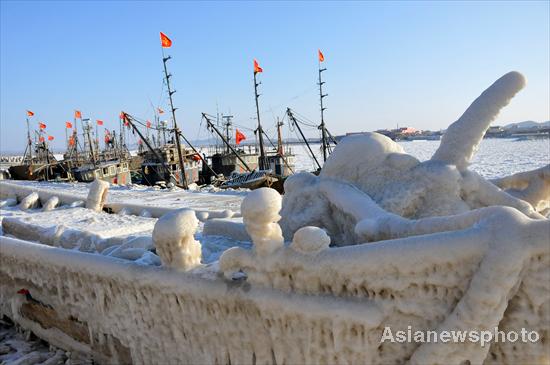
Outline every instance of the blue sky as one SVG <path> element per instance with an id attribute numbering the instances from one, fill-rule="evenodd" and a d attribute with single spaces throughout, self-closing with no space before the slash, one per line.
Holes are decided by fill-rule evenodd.
<path id="1" fill-rule="evenodd" d="M 239 125 L 253 127 L 255 114 L 252 78 L 252 59 L 257 58 L 263 68 L 260 105 L 265 128 L 273 131 L 274 120 L 289 106 L 314 121 L 319 119 L 317 89 L 317 48 L 323 49 L 326 60 L 326 121 L 331 132 L 364 131 L 408 125 L 424 129 L 442 129 L 455 120 L 480 93 L 500 76 L 511 70 L 521 71 L 527 78 L 528 85 L 501 114 L 496 124 L 527 120 L 550 120 L 550 35 L 549 2 L 257 2 L 236 2 L 58 1 L 1 1 L 0 21 L 0 151 L 17 150 L 24 144 L 25 109 L 35 111 L 34 124 L 39 120 L 46 123 L 48 132 L 56 137 L 54 146 L 62 148 L 64 141 L 64 121 L 72 119 L 73 109 L 80 109 L 85 117 L 104 120 L 107 128 L 115 127 L 120 109 L 145 119 L 153 117 L 152 103 L 167 109 L 167 98 L 162 93 L 162 68 L 159 30 L 172 38 L 170 70 L 173 74 L 178 121 L 189 139 L 205 138 L 208 134 L 200 123 L 200 112 L 231 112 Z"/>

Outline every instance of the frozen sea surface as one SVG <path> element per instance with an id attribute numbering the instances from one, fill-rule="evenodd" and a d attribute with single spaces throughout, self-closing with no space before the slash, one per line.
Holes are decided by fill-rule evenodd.
<path id="1" fill-rule="evenodd" d="M 475 155 L 470 168 L 486 178 L 494 178 L 534 169 L 544 166 L 550 163 L 550 139 L 523 140 L 519 141 L 514 139 L 484 139 L 481 143 L 477 153 Z M 440 141 L 421 141 L 403 142 L 398 142 L 404 149 L 408 153 L 422 161 L 427 160 L 432 156 L 439 146 Z M 296 171 L 313 171 L 314 163 L 308 154 L 305 146 L 297 145 L 293 145 L 293 150 L 296 155 Z M 312 144 L 312 149 L 320 162 L 321 158 L 320 144 Z"/>

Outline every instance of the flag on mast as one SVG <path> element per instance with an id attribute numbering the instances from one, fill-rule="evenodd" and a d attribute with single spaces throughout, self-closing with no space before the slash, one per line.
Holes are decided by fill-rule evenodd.
<path id="1" fill-rule="evenodd" d="M 323 54 L 320 49 L 319 51 L 318 49 L 318 54 L 319 62 L 324 62 L 325 59 Z"/>
<path id="2" fill-rule="evenodd" d="M 259 65 L 258 61 L 255 58 L 253 62 L 254 66 L 254 71 L 255 75 L 257 73 L 262 73 L 263 71 L 263 70 Z"/>
<path id="3" fill-rule="evenodd" d="M 65 124 L 67 129 L 71 129 L 73 127 L 71 122 L 67 121 Z"/>
<path id="4" fill-rule="evenodd" d="M 151 128 L 151 123 L 148 119 L 146 122 L 146 126 L 147 128 Z"/>
<path id="5" fill-rule="evenodd" d="M 160 107 L 156 108 L 158 109 L 158 113 L 161 114 L 165 113 L 163 112 L 165 111 L 160 108 Z"/>
<path id="6" fill-rule="evenodd" d="M 31 117 L 34 116 L 34 112 L 33 112 L 29 110 L 27 110 L 27 116 Z"/>
<path id="7" fill-rule="evenodd" d="M 75 119 L 82 119 L 81 111 L 77 110 L 76 109 L 74 115 Z"/>
<path id="8" fill-rule="evenodd" d="M 45 124 L 41 122 L 39 122 L 38 125 L 39 125 L 39 129 L 41 130 L 46 129 L 46 124 Z"/>
<path id="9" fill-rule="evenodd" d="M 160 32 L 160 34 L 161 44 L 162 48 L 170 48 L 172 44 L 172 41 L 162 32 Z"/>
<path id="10" fill-rule="evenodd" d="M 236 135 L 235 140 L 237 145 L 239 145 L 241 141 L 246 140 L 246 136 L 237 129 L 236 130 Z"/>
<path id="11" fill-rule="evenodd" d="M 54 137 L 50 135 L 48 137 L 49 142 L 50 141 L 54 140 Z"/>
<path id="12" fill-rule="evenodd" d="M 103 125 L 103 121 L 101 120 L 96 120 L 97 124 L 97 125 L 102 126 Z"/>

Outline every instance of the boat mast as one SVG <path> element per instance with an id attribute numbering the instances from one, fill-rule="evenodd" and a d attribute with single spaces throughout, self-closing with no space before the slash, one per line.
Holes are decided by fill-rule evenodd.
<path id="1" fill-rule="evenodd" d="M 327 70 L 325 68 L 321 68 L 321 62 L 325 61 L 321 53 L 319 50 L 318 75 L 318 80 L 320 101 L 321 123 L 318 129 L 321 129 L 322 137 L 322 143 L 323 161 L 325 162 L 327 158 L 327 151 L 328 147 L 326 131 L 324 119 L 324 111 L 326 108 L 324 107 L 323 100 L 328 94 L 323 94 L 323 90 L 322 87 L 325 82 L 322 81 L 322 72 Z"/>
<path id="2" fill-rule="evenodd" d="M 29 160 L 32 165 L 32 141 L 30 133 L 30 128 L 29 119 L 27 116 L 26 120 L 27 128 L 27 148 L 29 152 Z M 26 158 L 26 154 L 25 152 L 25 156 Z"/>
<path id="3" fill-rule="evenodd" d="M 233 117 L 232 115 L 223 115 L 222 113 L 222 120 L 226 119 L 225 120 L 225 122 L 223 125 L 225 126 L 226 134 L 226 142 L 227 140 L 226 147 L 226 152 L 229 153 L 230 151 L 229 147 L 229 143 L 230 139 L 229 130 L 231 126 L 232 125 L 231 120 Z"/>
<path id="4" fill-rule="evenodd" d="M 179 165 L 181 174 L 181 178 L 180 182 L 184 189 L 188 188 L 187 182 L 185 174 L 185 170 L 181 148 L 179 136 L 181 132 L 179 130 L 177 124 L 175 112 L 176 108 L 174 108 L 172 96 L 176 91 L 172 91 L 170 85 L 170 78 L 172 75 L 168 73 L 167 68 L 166 62 L 171 59 L 172 56 L 164 57 L 164 48 L 163 51 L 163 62 L 165 77 L 166 82 L 169 96 L 170 106 L 172 114 L 173 123 L 174 131 L 174 136 L 176 144 Z"/>
<path id="5" fill-rule="evenodd" d="M 95 152 L 94 146 L 93 146 L 91 138 L 90 133 L 91 126 L 88 119 L 83 127 L 85 129 L 88 142 L 90 149 L 90 154 L 91 160 L 94 165 L 96 165 Z"/>
<path id="6" fill-rule="evenodd" d="M 277 143 L 277 153 L 281 156 L 283 156 L 283 148 L 282 137 L 281 128 L 283 124 L 284 123 L 280 121 L 278 117 L 277 118 L 277 138 L 278 136 Z"/>
<path id="7" fill-rule="evenodd" d="M 260 119 L 259 104 L 258 100 L 260 95 L 258 93 L 258 87 L 261 83 L 257 83 L 257 73 L 262 72 L 261 68 L 257 67 L 257 64 L 255 60 L 254 75 L 254 79 L 255 101 L 257 114 L 258 130 L 258 135 L 260 148 L 259 169 L 263 171 L 266 167 L 265 154 L 263 140 L 263 132 Z"/>

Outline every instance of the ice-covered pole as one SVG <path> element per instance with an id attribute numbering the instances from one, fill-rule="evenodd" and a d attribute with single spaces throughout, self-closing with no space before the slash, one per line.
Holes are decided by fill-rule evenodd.
<path id="1" fill-rule="evenodd" d="M 109 187 L 109 183 L 102 180 L 96 179 L 91 183 L 90 187 L 86 202 L 86 208 L 91 209 L 98 212 L 102 212 L 107 196 Z"/>
<path id="2" fill-rule="evenodd" d="M 256 253 L 261 256 L 269 254 L 283 246 L 284 240 L 280 226 L 277 222 L 281 219 L 279 212 L 281 208 L 282 199 L 279 193 L 273 189 L 267 188 L 260 188 L 249 193 L 242 203 L 241 208 L 243 219 L 246 229 L 253 241 Z"/>

